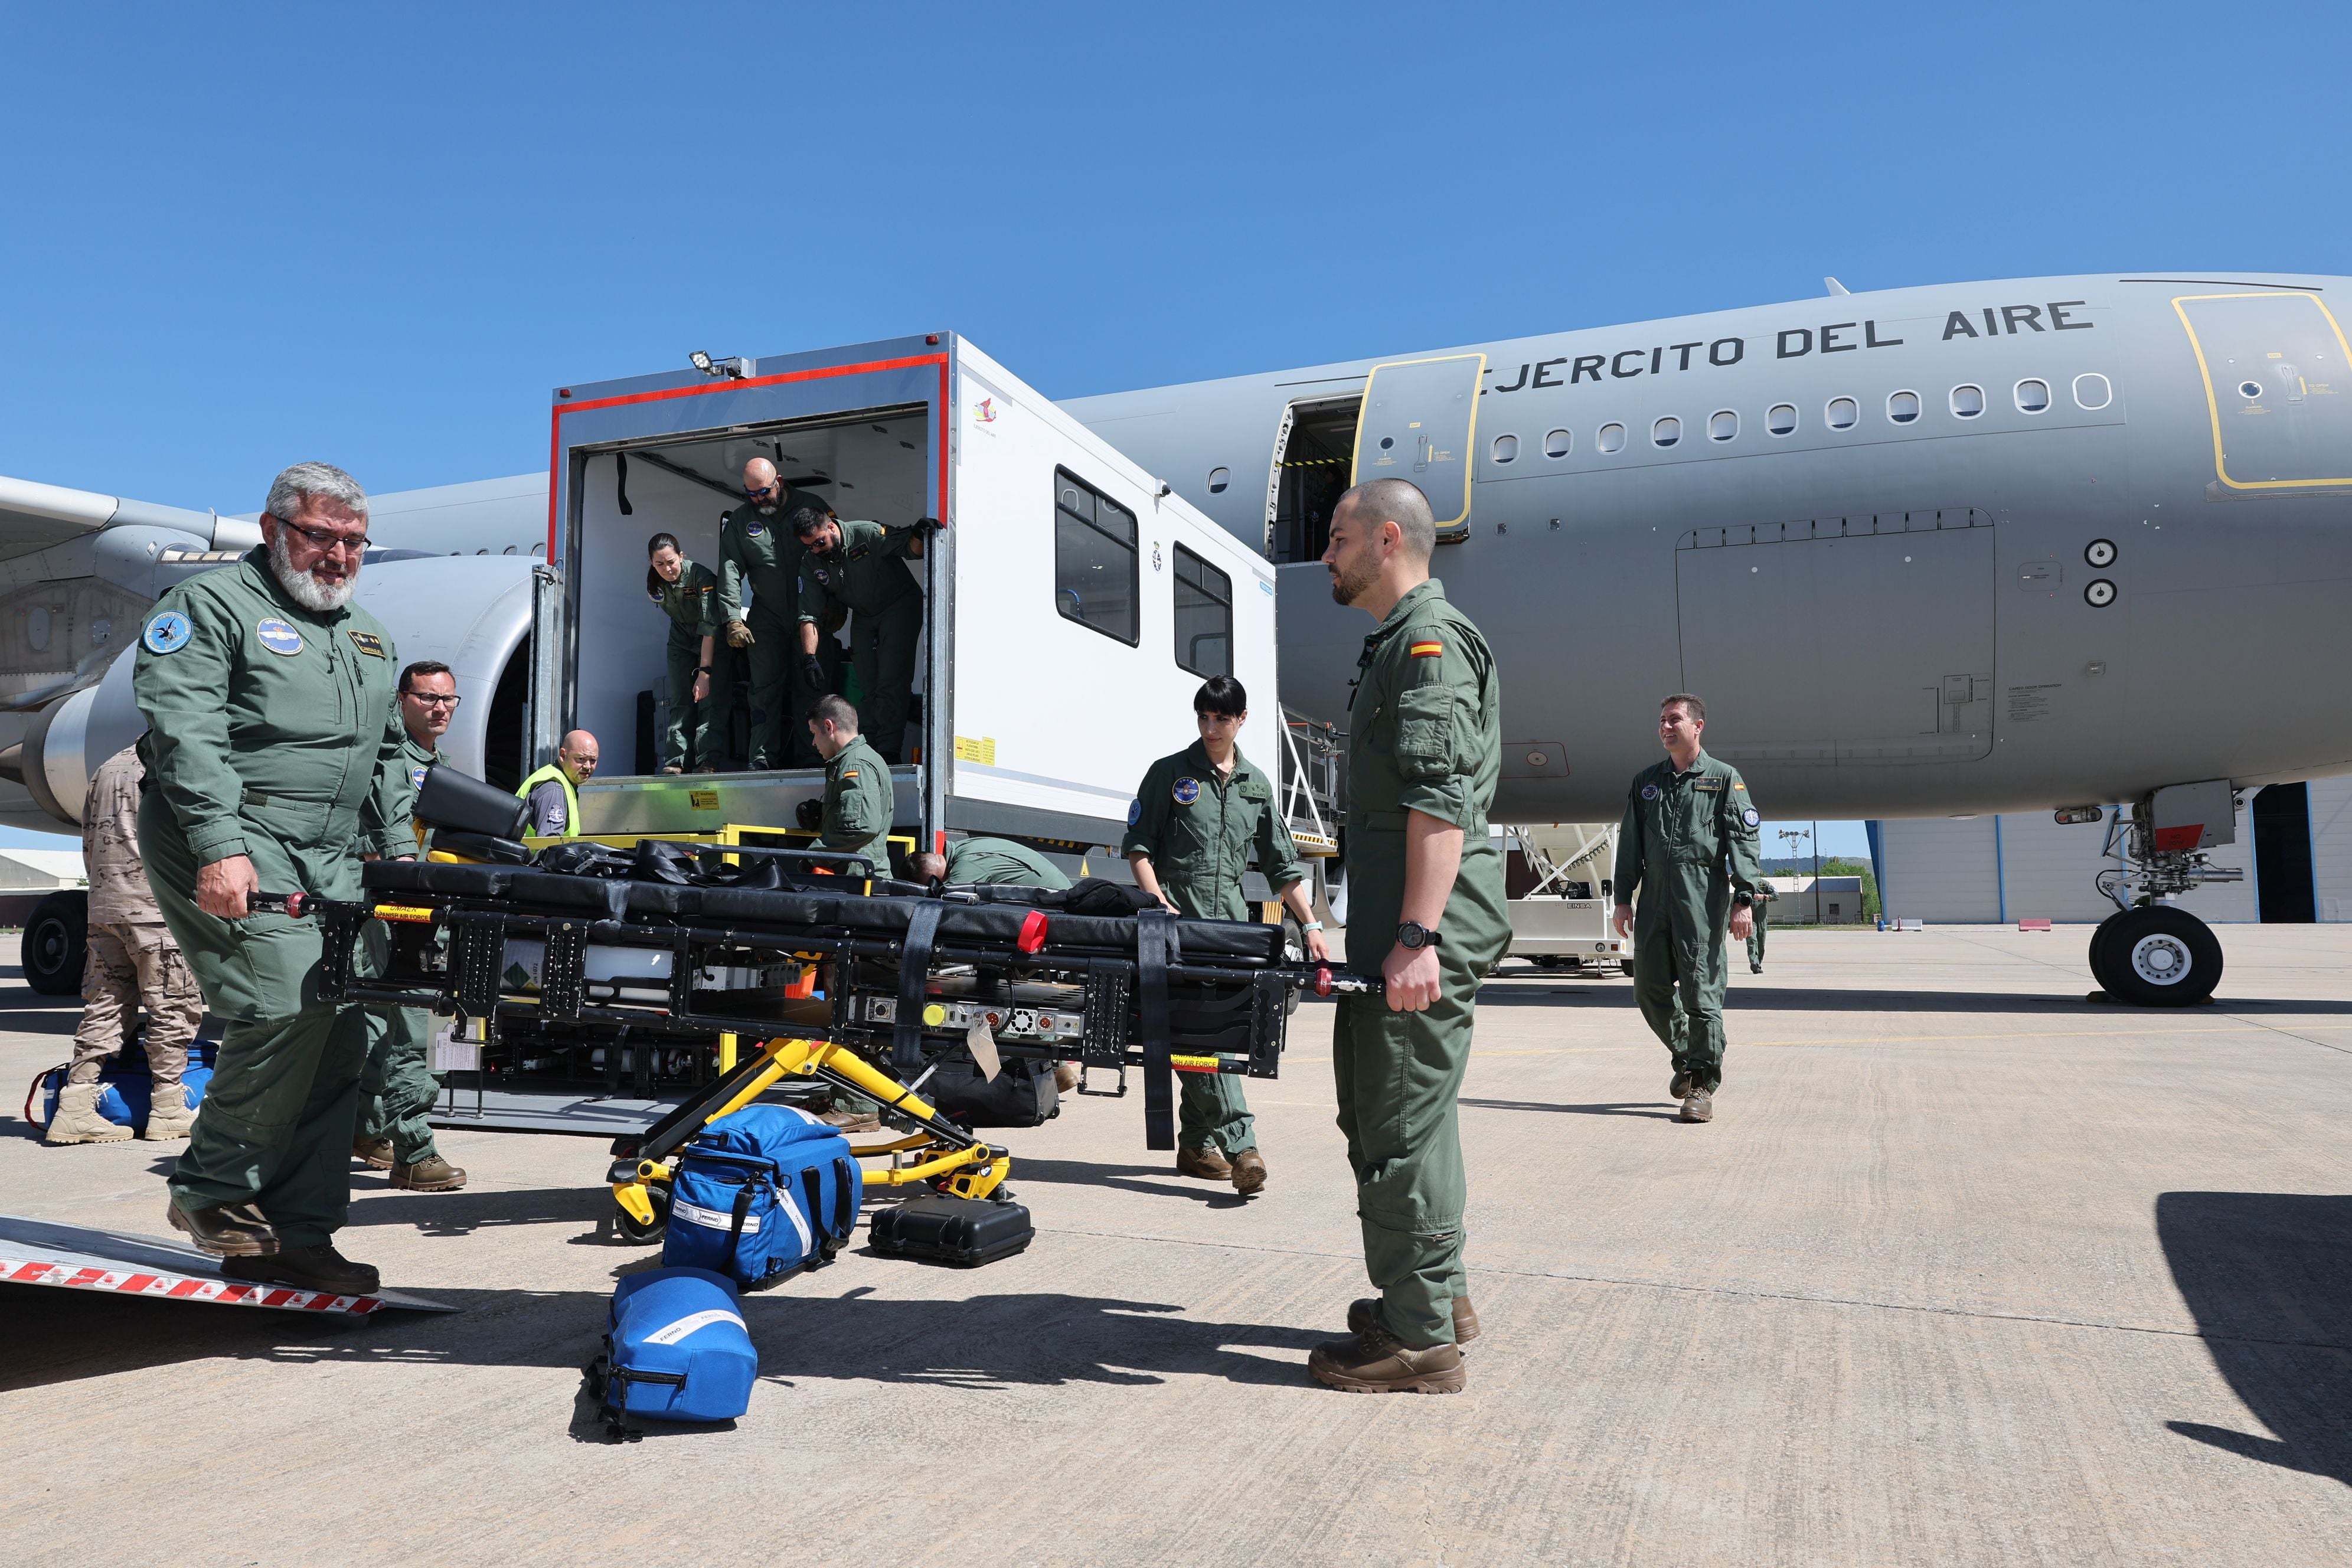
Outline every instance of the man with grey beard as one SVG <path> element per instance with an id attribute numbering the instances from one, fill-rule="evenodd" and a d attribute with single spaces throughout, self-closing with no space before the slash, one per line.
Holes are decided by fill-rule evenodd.
<path id="1" fill-rule="evenodd" d="M 341 1258 L 331 1242 L 348 1215 L 348 1162 L 369 1035 L 363 1012 L 318 998 L 319 924 L 250 908 L 257 892 L 359 898 L 361 857 L 414 854 L 402 729 L 394 700 L 398 657 L 383 625 L 349 603 L 367 543 L 368 498 L 348 473 L 323 463 L 299 463 L 277 476 L 259 523 L 266 542 L 236 566 L 205 573 L 168 590 L 145 618 L 136 656 L 134 696 L 151 728 L 139 748 L 148 781 L 137 820 L 149 878 L 163 918 L 194 972 L 208 1008 L 226 1024 L 202 1117 L 171 1181 L 170 1223 L 222 1259 L 223 1276 L 343 1296 L 377 1290 L 377 1270 Z"/>

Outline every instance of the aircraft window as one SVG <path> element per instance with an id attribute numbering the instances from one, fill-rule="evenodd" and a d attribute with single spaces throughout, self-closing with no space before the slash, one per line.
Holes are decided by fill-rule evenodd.
<path id="1" fill-rule="evenodd" d="M 1211 470 L 1207 479 L 1207 489 L 1210 494 L 1221 494 L 1228 488 L 1231 477 L 1229 468 L 1220 467 Z"/>
<path id="2" fill-rule="evenodd" d="M 1180 668 L 1204 678 L 1230 674 L 1233 617 L 1230 576 L 1180 544 L 1174 548 L 1175 659 Z"/>
<path id="3" fill-rule="evenodd" d="M 1664 416 L 1655 421 L 1653 429 L 1653 443 L 1661 447 L 1669 447 L 1677 443 L 1680 437 L 1680 421 L 1673 416 Z"/>
<path id="4" fill-rule="evenodd" d="M 1798 428 L 1799 419 L 1797 408 L 1793 405 L 1780 404 L 1772 406 L 1768 412 L 1768 429 L 1775 437 L 1791 434 Z"/>
<path id="5" fill-rule="evenodd" d="M 2032 414 L 2042 412 L 2049 407 L 2051 400 L 2050 390 L 2046 383 L 2038 379 L 2028 379 L 2017 382 L 2014 391 L 2016 405 L 2021 411 Z"/>
<path id="6" fill-rule="evenodd" d="M 2075 378 L 2073 384 L 2073 395 L 2079 407 L 2087 410 L 2096 410 L 2105 408 L 2112 401 L 2112 387 L 2107 378 L 2099 373 L 2087 373 Z"/>
<path id="7" fill-rule="evenodd" d="M 1598 448 L 1604 454 L 1612 454 L 1622 450 L 1625 443 L 1626 432 L 1622 424 L 1612 423 L 1601 427 L 1597 438 Z"/>
<path id="8" fill-rule="evenodd" d="M 1491 450 L 1492 460 L 1497 464 L 1507 464 L 1515 460 L 1517 455 L 1519 443 L 1516 435 L 1507 434 L 1496 437 Z"/>
<path id="9" fill-rule="evenodd" d="M 1708 434 L 1711 439 L 1720 442 L 1727 442 L 1736 437 L 1738 428 L 1738 416 L 1735 411 L 1722 410 L 1711 416 L 1708 425 Z"/>
<path id="10" fill-rule="evenodd" d="M 1138 531 L 1135 514 L 1058 468 L 1055 476 L 1055 605 L 1059 614 L 1133 647 L 1139 642 Z"/>
<path id="11" fill-rule="evenodd" d="M 2238 390 L 2242 395 L 2250 400 L 2257 400 L 2263 395 L 2263 389 L 2259 384 L 2252 379 L 2239 383 Z"/>
<path id="12" fill-rule="evenodd" d="M 1570 430 L 1562 428 L 1549 431 L 1545 437 L 1544 450 L 1547 457 L 1554 458 L 1564 458 L 1571 453 L 1573 441 L 1572 434 Z"/>
<path id="13" fill-rule="evenodd" d="M 1841 397 L 1832 400 L 1826 406 L 1825 415 L 1828 425 L 1834 429 L 1851 428 L 1858 422 L 1859 413 L 1858 403 L 1852 397 Z"/>
<path id="14" fill-rule="evenodd" d="M 1918 419 L 1921 410 L 1919 395 L 1915 392 L 1906 390 L 1890 395 L 1887 403 L 1887 415 L 1891 422 L 1906 425 Z"/>
<path id="15" fill-rule="evenodd" d="M 1972 384 L 1961 384 L 1951 389 L 1948 398 L 1948 405 L 1952 414 L 1958 418 L 1973 418 L 1981 415 L 1985 406 L 1985 398 L 1982 387 Z"/>

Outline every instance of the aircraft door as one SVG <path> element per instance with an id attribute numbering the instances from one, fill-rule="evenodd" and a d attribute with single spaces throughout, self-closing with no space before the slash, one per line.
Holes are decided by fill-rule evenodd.
<path id="1" fill-rule="evenodd" d="M 1478 353 L 1374 365 L 1367 381 L 1356 436 L 1351 484 L 1384 478 L 1402 478 L 1420 486 L 1431 503 L 1440 542 L 1463 539 L 1468 531 L 1472 488 L 1470 457 L 1486 355 Z"/>
<path id="2" fill-rule="evenodd" d="M 2352 351 L 2335 318 L 2319 297 L 2300 290 L 2182 297 L 2174 301 L 2192 342 L 2205 384 L 2218 483 L 2231 492 L 2252 494 L 2352 484 Z"/>

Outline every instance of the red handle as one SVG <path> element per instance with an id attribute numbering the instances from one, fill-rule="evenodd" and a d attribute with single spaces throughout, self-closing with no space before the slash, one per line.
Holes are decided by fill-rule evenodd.
<path id="1" fill-rule="evenodd" d="M 1032 910 L 1026 913 L 1016 943 L 1018 950 L 1024 953 L 1034 954 L 1042 950 L 1046 939 L 1048 925 L 1047 918 L 1043 912 Z"/>

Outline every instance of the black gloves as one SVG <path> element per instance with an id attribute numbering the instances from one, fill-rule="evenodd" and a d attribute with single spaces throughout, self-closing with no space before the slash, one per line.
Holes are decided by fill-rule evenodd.
<path id="1" fill-rule="evenodd" d="M 938 532 L 944 525 L 937 519 L 926 517 L 919 519 L 909 525 L 912 530 L 927 536 Z"/>
<path id="2" fill-rule="evenodd" d="M 811 690 L 822 692 L 827 689 L 822 663 L 814 654 L 803 654 L 800 658 L 800 666 L 802 677 Z"/>

